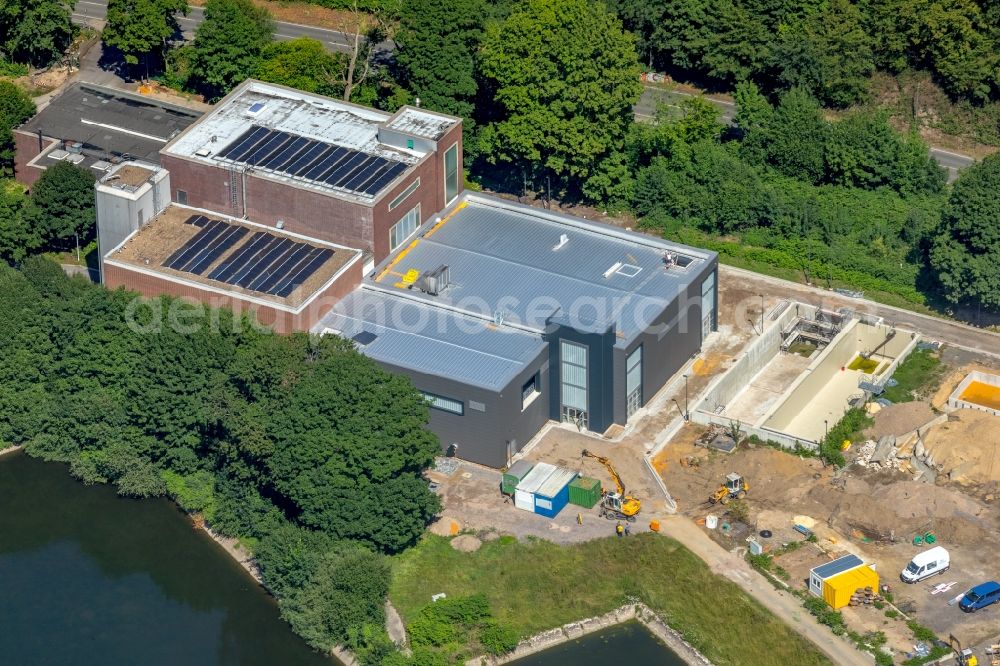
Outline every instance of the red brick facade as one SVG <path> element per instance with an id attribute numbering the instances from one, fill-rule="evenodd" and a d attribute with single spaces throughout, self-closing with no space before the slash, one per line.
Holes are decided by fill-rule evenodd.
<path id="1" fill-rule="evenodd" d="M 44 171 L 44 169 L 27 165 L 46 148 L 60 142 L 59 140 L 43 138 L 43 148 L 39 150 L 39 139 L 38 135 L 14 129 L 13 134 L 15 146 L 15 180 L 30 188 L 35 183 Z"/>
<path id="2" fill-rule="evenodd" d="M 458 145 L 459 180 L 462 172 L 461 125 L 456 125 L 438 142 L 439 150 L 426 156 L 417 166 L 373 205 L 354 202 L 324 192 L 274 180 L 262 175 L 246 174 L 161 152 L 161 165 L 170 172 L 172 201 L 252 220 L 265 225 L 274 225 L 281 219 L 287 231 L 346 246 L 372 252 L 377 263 L 390 254 L 390 228 L 419 203 L 422 223 L 430 219 L 445 207 L 444 178 L 444 152 L 454 144 Z M 388 204 L 420 177 L 420 187 L 390 212 Z M 236 205 L 231 189 L 230 179 L 236 179 Z"/>
<path id="3" fill-rule="evenodd" d="M 362 276 L 362 262 L 359 257 L 341 273 L 337 280 L 319 294 L 298 313 L 251 302 L 234 293 L 222 294 L 200 288 L 194 284 L 184 284 L 106 262 L 104 268 L 104 283 L 110 289 L 121 287 L 147 298 L 166 295 L 193 300 L 211 307 L 231 309 L 236 315 L 249 314 L 260 324 L 280 333 L 288 333 L 299 330 L 310 330 L 338 302 L 349 293 L 360 283 Z M 164 322 L 168 322 L 170 313 L 163 313 Z"/>

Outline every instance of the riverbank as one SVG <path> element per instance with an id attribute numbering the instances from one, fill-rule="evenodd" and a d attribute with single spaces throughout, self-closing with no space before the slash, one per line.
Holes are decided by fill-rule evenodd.
<path id="1" fill-rule="evenodd" d="M 11 446 L 0 450 L 0 457 L 9 454 L 19 451 L 23 447 L 19 446 Z"/>
<path id="2" fill-rule="evenodd" d="M 641 602 L 634 602 L 622 606 L 602 615 L 585 619 L 537 634 L 520 642 L 513 652 L 499 657 L 479 657 L 466 660 L 466 666 L 481 666 L 485 664 L 496 666 L 514 661 L 623 623 L 635 620 L 642 624 L 647 630 L 662 641 L 688 666 L 711 666 L 712 662 L 692 646 L 676 631 L 670 627 L 651 609 Z"/>

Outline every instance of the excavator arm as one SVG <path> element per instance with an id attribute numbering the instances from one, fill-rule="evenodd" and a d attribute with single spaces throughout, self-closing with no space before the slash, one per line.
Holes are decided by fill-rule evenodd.
<path id="1" fill-rule="evenodd" d="M 624 497 L 625 495 L 625 488 L 620 477 L 608 458 L 594 454 L 588 450 L 583 450 L 583 455 L 595 459 L 603 465 L 609 473 L 612 479 L 615 484 L 617 493 Z"/>

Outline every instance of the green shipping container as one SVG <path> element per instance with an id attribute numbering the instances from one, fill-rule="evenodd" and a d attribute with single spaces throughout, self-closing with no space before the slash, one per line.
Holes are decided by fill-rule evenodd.
<path id="1" fill-rule="evenodd" d="M 591 508 L 599 502 L 601 497 L 601 484 L 599 480 L 593 478 L 579 477 L 571 482 L 569 486 L 569 503 L 587 508 Z"/>
<path id="2" fill-rule="evenodd" d="M 503 475 L 502 479 L 501 488 L 503 494 L 513 495 L 517 486 L 520 482 L 534 467 L 534 463 L 522 459 L 515 462 L 510 467 Z"/>

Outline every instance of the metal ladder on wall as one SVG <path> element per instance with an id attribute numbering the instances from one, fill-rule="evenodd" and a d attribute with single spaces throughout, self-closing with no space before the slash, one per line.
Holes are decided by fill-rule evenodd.
<path id="1" fill-rule="evenodd" d="M 239 171 L 234 167 L 230 167 L 230 196 L 231 206 L 234 212 L 237 212 L 239 197 L 238 187 L 239 177 Z"/>

